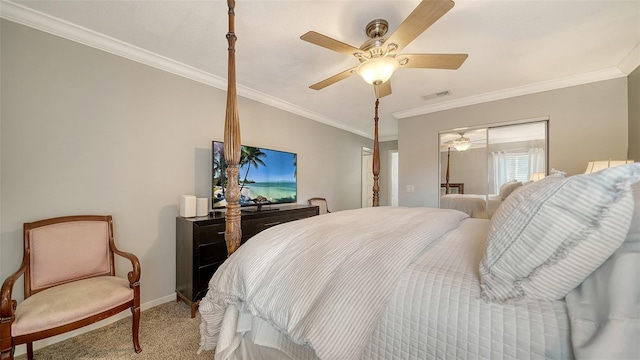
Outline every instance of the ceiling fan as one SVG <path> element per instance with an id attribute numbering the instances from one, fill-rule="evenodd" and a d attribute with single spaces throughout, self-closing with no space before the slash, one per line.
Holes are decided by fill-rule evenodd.
<path id="1" fill-rule="evenodd" d="M 441 150 L 454 149 L 460 152 L 464 151 L 470 148 L 473 144 L 480 145 L 486 143 L 485 138 L 475 136 L 477 140 L 472 140 L 469 136 L 465 136 L 466 132 L 457 132 L 454 138 L 451 137 L 454 136 L 454 133 L 441 135 L 441 136 L 445 136 L 451 140 L 443 142 L 440 146 Z M 472 131 L 473 134 L 477 131 Z M 484 129 L 481 130 L 484 131 Z"/>
<path id="2" fill-rule="evenodd" d="M 464 151 L 468 149 L 471 145 L 472 144 L 471 140 L 467 137 L 464 136 L 464 133 L 460 133 L 460 138 L 455 139 L 451 142 L 450 147 L 452 147 L 458 151 Z"/>
<path id="3" fill-rule="evenodd" d="M 360 64 L 310 86 L 311 89 L 319 90 L 355 74 L 362 76 L 365 81 L 374 86 L 376 97 L 380 98 L 391 94 L 390 77 L 396 69 L 407 68 L 458 69 L 467 58 L 469 54 L 398 54 L 412 41 L 452 8 L 455 3 L 451 0 L 423 0 L 389 37 L 385 37 L 388 30 L 388 22 L 383 19 L 376 19 L 367 24 L 365 31 L 370 39 L 366 41 L 358 48 L 310 30 L 299 38 L 303 40 L 331 50 L 355 57 L 359 60 Z"/>

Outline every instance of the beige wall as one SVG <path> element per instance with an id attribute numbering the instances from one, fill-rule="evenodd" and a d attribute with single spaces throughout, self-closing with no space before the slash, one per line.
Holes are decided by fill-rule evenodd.
<path id="1" fill-rule="evenodd" d="M 110 214 L 114 215 L 116 242 L 124 250 L 133 252 L 140 258 L 142 269 L 141 287 L 143 304 L 174 296 L 175 284 L 175 220 L 179 195 L 190 193 L 204 198 L 210 195 L 211 140 L 223 140 L 226 92 L 147 66 L 7 21 L 1 20 L 1 159 L 0 194 L 1 204 L 0 275 L 2 279 L 18 268 L 22 254 L 22 223 L 39 219 L 74 214 Z M 307 197 L 327 196 L 333 211 L 360 207 L 361 147 L 372 147 L 372 140 L 243 98 L 239 102 L 243 143 L 263 147 L 298 153 L 298 203 L 306 203 Z M 125 273 L 124 263 L 119 261 L 120 273 Z M 15 297 L 21 298 L 21 288 L 16 288 Z"/>
<path id="2" fill-rule="evenodd" d="M 422 115 L 399 120 L 399 151 L 402 155 L 399 162 L 399 204 L 405 206 L 429 206 L 436 207 L 438 203 L 439 176 L 438 171 L 438 131 L 460 127 L 484 125 L 534 118 L 549 117 L 549 156 L 550 168 L 560 169 L 570 174 L 583 172 L 589 160 L 626 157 L 628 136 L 627 95 L 626 77 L 513 98 Z M 413 185 L 416 190 L 412 193 L 406 192 L 407 185 Z"/>
<path id="3" fill-rule="evenodd" d="M 640 162 L 640 67 L 637 67 L 628 77 L 628 92 L 629 102 L 628 106 L 629 120 L 629 151 L 628 158 Z"/>

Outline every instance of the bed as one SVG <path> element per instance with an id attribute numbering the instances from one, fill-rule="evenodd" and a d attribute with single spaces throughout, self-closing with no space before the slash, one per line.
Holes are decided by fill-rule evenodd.
<path id="1" fill-rule="evenodd" d="M 275 226 L 256 235 L 240 247 L 240 220 L 235 198 L 240 139 L 235 86 L 235 47 L 233 0 L 229 0 L 229 81 L 225 135 L 225 157 L 228 162 L 229 189 L 225 235 L 229 257 L 213 276 L 207 293 L 200 303 L 200 351 L 215 349 L 215 359 L 320 359 L 329 360 L 374 359 L 554 359 L 588 358 L 627 359 L 640 357 L 640 285 L 636 279 L 640 273 L 640 164 L 623 165 L 599 173 L 569 177 L 553 175 L 515 191 L 501 203 L 491 220 L 472 218 L 464 212 L 452 209 L 378 207 L 341 211 Z"/>
<path id="2" fill-rule="evenodd" d="M 482 219 L 471 219 L 458 211 L 420 208 L 398 208 L 380 207 L 339 212 L 289 224 L 259 235 L 242 246 L 214 276 L 211 283 L 211 290 L 201 302 L 203 348 L 210 349 L 216 346 L 216 359 L 242 359 L 234 346 L 244 339 L 282 352 L 292 359 L 323 359 L 470 358 L 568 358 L 571 352 L 565 303 L 558 301 L 537 302 L 528 300 L 502 305 L 488 303 L 480 298 L 477 271 L 489 222 Z M 321 258 L 321 264 L 313 264 L 309 272 L 332 269 L 327 278 L 281 279 L 287 268 L 272 268 L 272 262 L 285 257 L 300 275 L 301 265 L 294 259 Z M 401 231 L 422 217 L 434 219 L 432 224 L 424 223 L 413 232 L 423 234 L 437 224 L 442 230 L 430 237 L 395 240 Z M 386 229 L 391 239 L 382 239 L 378 233 L 372 234 L 367 219 L 381 221 L 389 218 L 406 220 Z M 250 277 L 260 274 L 268 284 L 264 289 L 246 288 L 240 274 Z M 300 235 L 317 229 L 328 229 L 323 232 L 331 241 Z M 289 309 L 303 308 L 306 301 L 314 305 L 292 318 L 287 317 Z M 289 250 L 295 245 L 302 247 L 304 242 L 323 244 L 293 253 Z M 275 299 L 276 309 L 256 303 L 263 299 Z M 259 252 L 267 259 L 262 267 L 254 267 Z M 343 231 L 346 224 L 355 222 L 364 224 L 350 231 Z M 315 301 L 329 304 L 316 315 Z M 386 244 L 395 244 L 398 254 L 389 255 Z M 279 281 L 304 286 L 292 291 Z M 319 317 L 317 321 L 307 321 L 309 313 Z M 272 318 L 287 318 L 281 323 L 272 323 Z M 359 326 L 355 328 L 345 325 L 345 319 Z M 355 301 L 356 293 L 370 292 Z M 301 328 L 306 329 L 292 339 L 291 335 Z M 209 337 L 226 339 L 223 345 Z M 340 259 L 322 257 L 327 252 Z M 345 261 L 330 267 L 326 262 Z M 450 220 L 447 227 L 442 226 L 444 219 Z M 272 277 L 280 278 L 275 282 L 265 280 Z M 276 295 L 286 293 L 285 300 Z M 358 232 L 361 238 L 352 240 Z M 379 256 L 376 247 L 384 252 Z M 287 299 L 293 300 L 279 307 Z M 256 325 L 249 325 L 238 327 L 239 323 Z M 335 248 L 332 253 L 324 248 Z"/>
<path id="3" fill-rule="evenodd" d="M 571 359 L 578 353 L 580 358 L 638 358 L 640 349 L 635 336 L 640 336 L 640 289 L 636 279 L 640 271 L 640 164 L 633 164 L 613 175 L 609 172 L 598 176 L 551 177 L 531 188 L 513 194 L 492 220 L 471 218 L 457 210 L 425 208 L 384 207 L 348 210 L 283 224 L 256 235 L 231 256 L 212 277 L 209 292 L 201 302 L 201 350 L 216 349 L 216 359 L 436 359 L 460 358 L 489 359 Z M 573 206 L 581 209 L 581 202 L 607 202 L 605 213 L 600 206 L 584 206 L 584 212 L 557 214 L 568 198 L 574 199 Z M 618 342 L 615 352 L 609 344 L 612 339 Z M 605 283 L 610 293 L 600 291 Z M 372 224 L 386 224 L 373 230 Z"/>
<path id="4" fill-rule="evenodd" d="M 440 207 L 446 209 L 453 209 L 461 211 L 473 218 L 490 219 L 498 208 L 502 201 L 502 197 L 500 195 L 492 194 L 488 195 L 468 194 L 448 194 L 440 196 Z"/>
<path id="5" fill-rule="evenodd" d="M 522 186 L 532 184 L 534 181 L 521 182 L 513 180 L 505 183 L 500 186 L 497 194 L 490 194 L 486 195 L 480 194 L 445 194 L 440 197 L 440 207 L 446 209 L 454 209 L 464 212 L 473 218 L 491 219 L 493 215 L 504 200 L 517 189 Z"/>

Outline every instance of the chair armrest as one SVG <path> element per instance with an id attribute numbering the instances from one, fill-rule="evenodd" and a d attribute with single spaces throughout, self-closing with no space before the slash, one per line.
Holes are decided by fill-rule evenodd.
<path id="1" fill-rule="evenodd" d="M 140 264 L 138 258 L 134 254 L 122 251 L 118 249 L 113 241 L 110 241 L 110 246 L 112 251 L 116 254 L 127 259 L 131 262 L 133 270 L 128 273 L 128 279 L 131 285 L 135 284 L 135 283 L 139 282 L 140 278 L 141 269 L 140 268 Z"/>
<path id="2" fill-rule="evenodd" d="M 5 319 L 13 317 L 14 311 L 17 305 L 16 301 L 12 299 L 12 292 L 15 281 L 19 279 L 23 275 L 27 268 L 28 260 L 29 259 L 28 254 L 25 254 L 21 265 L 19 269 L 14 273 L 5 279 L 5 280 L 0 291 L 0 319 Z"/>

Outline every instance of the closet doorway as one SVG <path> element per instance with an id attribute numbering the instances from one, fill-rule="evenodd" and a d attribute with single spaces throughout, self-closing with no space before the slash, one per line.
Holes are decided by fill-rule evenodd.
<path id="1" fill-rule="evenodd" d="M 388 154 L 389 164 L 389 206 L 398 206 L 398 150 L 390 150 Z"/>
<path id="2" fill-rule="evenodd" d="M 373 207 L 373 185 L 374 181 L 373 176 L 373 150 L 368 148 L 364 147 L 362 149 L 362 191 L 362 207 Z"/>

